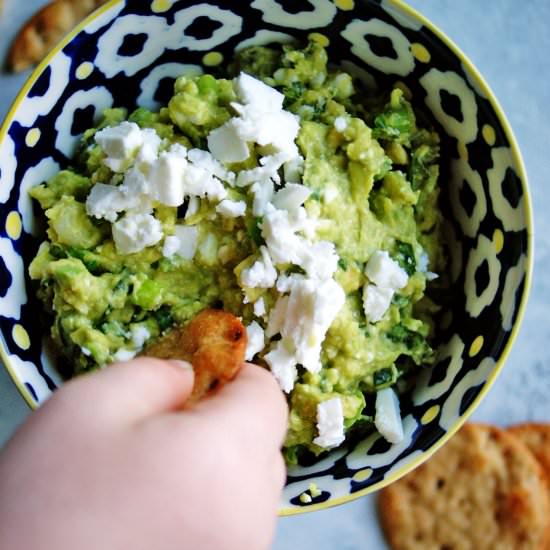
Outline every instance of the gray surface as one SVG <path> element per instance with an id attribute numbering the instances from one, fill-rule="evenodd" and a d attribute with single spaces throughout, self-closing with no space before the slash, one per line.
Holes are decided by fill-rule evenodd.
<path id="1" fill-rule="evenodd" d="M 550 58 L 550 34 L 546 31 L 550 18 L 550 3 L 546 0 L 486 0 L 482 2 L 474 0 L 410 0 L 410 4 L 423 13 L 452 38 L 480 70 L 498 98 L 514 130 L 523 154 L 529 176 L 533 202 L 536 233 L 535 269 L 531 296 L 522 328 L 504 370 L 487 397 L 472 418 L 504 425 L 510 423 L 534 419 L 550 421 L 550 409 L 547 404 L 550 393 L 550 325 L 546 309 L 550 298 L 550 192 L 547 181 L 550 134 Z M 381 550 L 385 548 L 376 522 L 375 497 L 369 497 L 329 510 L 280 519 L 274 549 L 279 550 L 294 548 L 324 550 Z M 0 445 L 26 415 L 26 408 L 4 371 L 0 369 Z M 0 21 L 0 54 L 4 53 L 9 40 L 24 17 L 45 2 L 38 0 L 6 0 L 5 12 Z M 25 78 L 0 75 L 0 116 L 4 115 Z"/>

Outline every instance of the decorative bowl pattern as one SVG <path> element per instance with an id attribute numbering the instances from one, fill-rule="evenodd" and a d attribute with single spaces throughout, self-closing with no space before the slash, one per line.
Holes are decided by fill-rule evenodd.
<path id="1" fill-rule="evenodd" d="M 25 269 L 39 245 L 39 235 L 28 190 L 68 165 L 80 133 L 91 125 L 104 108 L 115 106 L 156 108 L 170 97 L 172 79 L 185 71 L 216 71 L 239 47 L 304 39 L 313 31 L 327 36 L 329 56 L 370 86 L 389 86 L 398 79 L 410 89 L 417 104 L 423 104 L 443 134 L 442 152 L 444 160 L 441 183 L 452 226 L 453 251 L 450 268 L 455 296 L 442 321 L 442 341 L 436 366 L 422 372 L 413 390 L 402 398 L 405 440 L 392 446 L 376 433 L 333 452 L 315 463 L 290 468 L 281 506 L 282 515 L 317 509 L 344 502 L 377 489 L 406 473 L 430 456 L 464 422 L 495 379 L 517 331 L 529 286 L 532 258 L 532 236 L 530 206 L 525 171 L 515 142 L 501 109 L 477 71 L 447 38 L 411 9 L 396 0 L 311 0 L 295 3 L 288 0 L 210 1 L 174 0 L 113 0 L 73 32 L 34 73 L 11 110 L 0 134 L 0 351 L 3 361 L 26 401 L 35 408 L 61 383 L 47 349 L 46 330 L 38 323 L 40 306 L 30 288 Z M 313 481 L 320 490 L 306 505 L 299 497 Z"/>

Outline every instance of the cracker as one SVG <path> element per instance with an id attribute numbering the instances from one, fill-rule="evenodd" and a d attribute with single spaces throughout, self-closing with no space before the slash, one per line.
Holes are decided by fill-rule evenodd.
<path id="1" fill-rule="evenodd" d="M 508 432 L 519 438 L 530 450 L 543 468 L 548 480 L 550 480 L 550 424 L 544 423 L 523 423 L 508 428 Z"/>
<path id="2" fill-rule="evenodd" d="M 10 71 L 19 72 L 27 69 L 40 62 L 49 51 L 68 33 L 81 21 L 107 0 L 53 0 L 29 19 L 22 28 L 13 42 L 7 57 L 7 66 Z"/>
<path id="3" fill-rule="evenodd" d="M 499 428 L 478 424 L 468 424 L 463 427 L 443 448 L 416 470 L 381 491 L 379 501 L 381 521 L 388 540 L 395 550 L 516 550 L 544 549 L 547 540 L 550 505 L 545 476 L 540 466 L 526 446 L 513 436 Z"/>
<path id="4" fill-rule="evenodd" d="M 195 375 L 193 391 L 188 403 L 194 402 L 202 398 L 215 388 L 219 388 L 234 378 L 244 364 L 247 341 L 246 329 L 240 320 L 230 313 L 221 310 L 207 309 L 202 311 L 185 326 L 173 329 L 164 336 L 145 349 L 143 355 L 166 359 L 182 359 L 192 364 Z"/>

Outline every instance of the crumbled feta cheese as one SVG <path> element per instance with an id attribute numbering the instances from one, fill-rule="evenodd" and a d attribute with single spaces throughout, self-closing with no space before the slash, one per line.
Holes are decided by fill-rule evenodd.
<path id="1" fill-rule="evenodd" d="M 295 358 L 287 349 L 284 342 L 282 340 L 277 342 L 271 351 L 264 356 L 264 359 L 270 368 L 271 372 L 279 384 L 282 390 L 286 393 L 290 393 L 294 386 L 295 381 L 297 377 L 297 370 Z"/>
<path id="2" fill-rule="evenodd" d="M 177 207 L 184 203 L 184 192 L 183 179 L 187 169 L 188 163 L 185 155 L 187 151 L 181 146 L 177 145 L 172 147 L 169 151 L 161 153 L 156 161 L 152 165 L 148 178 L 151 188 L 152 196 L 162 204 L 168 206 Z"/>
<path id="3" fill-rule="evenodd" d="M 132 343 L 136 349 L 141 350 L 146 341 L 151 337 L 151 333 L 145 326 L 141 325 L 136 326 L 132 327 L 131 332 Z"/>
<path id="4" fill-rule="evenodd" d="M 196 214 L 197 214 L 200 208 L 200 199 L 197 197 L 190 197 L 184 219 L 187 220 Z"/>
<path id="5" fill-rule="evenodd" d="M 311 244 L 303 237 L 295 233 L 304 229 L 311 223 L 303 207 L 295 209 L 291 212 L 284 210 L 280 210 L 267 206 L 262 225 L 262 235 L 265 240 L 270 254 L 275 264 L 285 264 L 290 263 L 302 267 L 311 278 L 327 279 L 331 277 L 337 269 L 338 256 L 336 255 L 334 245 L 326 241 L 321 241 Z"/>
<path id="6" fill-rule="evenodd" d="M 285 162 L 284 167 L 284 176 L 286 182 L 293 182 L 297 183 L 302 180 L 302 177 L 304 169 L 304 158 L 300 155 L 298 155 Z"/>
<path id="7" fill-rule="evenodd" d="M 285 187 L 277 192 L 272 201 L 273 205 L 278 209 L 283 209 L 289 211 L 300 207 L 308 199 L 312 192 L 308 187 L 300 184 L 288 183 Z"/>
<path id="8" fill-rule="evenodd" d="M 365 272 L 368 278 L 379 287 L 397 290 L 404 288 L 408 282 L 408 276 L 404 269 L 401 268 L 397 262 L 391 259 L 387 251 L 376 251 L 371 256 L 366 266 Z"/>
<path id="9" fill-rule="evenodd" d="M 141 130 L 142 143 L 136 157 L 136 164 L 144 163 L 146 165 L 152 164 L 157 159 L 159 150 L 162 140 L 155 130 L 150 128 L 146 128 Z"/>
<path id="10" fill-rule="evenodd" d="M 151 184 L 142 171 L 135 167 L 132 167 L 125 173 L 123 183 L 116 188 L 127 197 L 128 205 L 125 209 L 135 208 L 137 203 L 141 201 L 150 205 L 150 200 L 149 196 L 152 192 Z"/>
<path id="11" fill-rule="evenodd" d="M 382 436 L 389 442 L 395 444 L 401 442 L 404 438 L 402 420 L 400 414 L 400 407 L 398 397 L 392 388 L 386 388 L 376 392 L 375 415 L 375 426 Z"/>
<path id="12" fill-rule="evenodd" d="M 118 362 L 123 362 L 128 361 L 132 359 L 136 356 L 137 352 L 134 350 L 121 349 L 113 355 L 113 359 Z"/>
<path id="13" fill-rule="evenodd" d="M 241 274 L 241 282 L 245 287 L 252 288 L 270 288 L 274 286 L 278 275 L 268 251 L 266 247 L 260 246 L 261 260 L 257 260 L 251 267 L 243 270 Z"/>
<path id="14" fill-rule="evenodd" d="M 229 218 L 234 218 L 244 216 L 246 211 L 246 201 L 235 201 L 224 199 L 218 204 L 215 211 L 224 217 Z"/>
<path id="15" fill-rule="evenodd" d="M 298 156 L 299 152 L 295 142 L 297 136 L 300 128 L 298 116 L 283 110 L 272 112 L 265 112 L 257 111 L 253 109 L 246 108 L 241 118 L 234 120 L 241 137 L 248 142 L 254 142 L 261 146 L 272 146 L 277 152 L 285 154 L 288 160 Z"/>
<path id="16" fill-rule="evenodd" d="M 214 157 L 210 152 L 199 149 L 192 149 L 188 151 L 188 159 L 191 163 L 199 166 L 206 170 L 207 172 L 221 180 L 233 185 L 235 181 L 235 173 L 228 170 L 219 162 Z"/>
<path id="17" fill-rule="evenodd" d="M 300 258 L 305 245 L 304 239 L 296 234 L 298 226 L 292 222 L 288 211 L 282 210 L 278 210 L 272 207 L 266 209 L 262 224 L 262 235 L 265 240 L 273 261 L 277 264 L 291 263 L 296 265 L 300 265 Z"/>
<path id="18" fill-rule="evenodd" d="M 287 296 L 280 296 L 270 312 L 268 322 L 266 329 L 266 337 L 271 338 L 282 331 L 288 307 L 289 297 Z"/>
<path id="19" fill-rule="evenodd" d="M 251 361 L 255 355 L 264 349 L 265 345 L 265 340 L 264 331 L 260 325 L 254 320 L 251 324 L 246 327 L 248 340 L 247 345 L 245 356 L 246 361 Z"/>
<path id="20" fill-rule="evenodd" d="M 112 223 L 116 221 L 119 212 L 123 211 L 126 207 L 127 202 L 124 196 L 116 186 L 98 183 L 92 187 L 91 191 L 86 200 L 86 211 L 88 215 L 100 219 L 104 218 Z"/>
<path id="21" fill-rule="evenodd" d="M 265 302 L 263 297 L 261 297 L 255 302 L 253 307 L 254 311 L 254 315 L 258 317 L 263 317 L 266 313 L 266 309 Z"/>
<path id="22" fill-rule="evenodd" d="M 318 241 L 308 246 L 304 246 L 301 252 L 300 265 L 306 272 L 310 278 L 324 280 L 331 278 L 337 270 L 338 262 L 339 258 L 335 250 L 335 246 L 332 242 L 324 241 Z"/>
<path id="23" fill-rule="evenodd" d="M 295 142 L 299 129 L 299 117 L 282 109 L 284 97 L 281 93 L 247 74 L 242 73 L 234 81 L 234 87 L 241 103 L 235 102 L 231 104 L 239 116 L 232 118 L 220 127 L 212 131 L 207 138 L 209 150 L 217 160 L 225 163 L 245 161 L 249 155 L 248 143 L 252 142 L 262 146 L 271 145 L 276 152 L 285 154 L 283 162 L 291 160 L 299 155 Z M 251 179 L 249 184 L 255 180 Z"/>
<path id="24" fill-rule="evenodd" d="M 345 440 L 344 429 L 344 418 L 342 402 L 340 398 L 334 398 L 317 404 L 317 426 L 319 435 L 313 441 L 314 444 L 326 449 L 330 449 L 338 446 Z"/>
<path id="25" fill-rule="evenodd" d="M 239 76 L 234 79 L 234 88 L 239 98 L 243 104 L 249 104 L 260 111 L 267 112 L 280 111 L 283 107 L 284 95 L 275 89 L 265 84 L 260 80 L 253 77 L 241 71 Z"/>
<path id="26" fill-rule="evenodd" d="M 184 182 L 184 192 L 189 195 L 203 198 L 207 196 L 211 200 L 216 200 L 221 201 L 227 197 L 227 190 L 220 180 L 198 165 L 193 164 L 189 164 L 183 178 Z"/>
<path id="27" fill-rule="evenodd" d="M 283 164 L 286 158 L 285 154 L 280 154 L 280 153 L 263 157 L 260 158 L 260 166 L 252 169 L 240 171 L 236 179 L 236 185 L 239 187 L 244 187 L 249 186 L 252 182 L 271 180 L 276 183 L 280 183 L 280 179 L 278 171 Z"/>
<path id="28" fill-rule="evenodd" d="M 105 160 L 105 164 L 115 171 L 124 171 L 127 167 L 124 162 L 129 160 L 133 154 L 143 143 L 143 137 L 142 132 L 138 125 L 132 122 L 125 121 L 117 126 L 105 128 L 95 133 L 95 139 L 96 142 L 107 156 Z"/>
<path id="29" fill-rule="evenodd" d="M 225 163 L 243 162 L 249 157 L 250 153 L 248 144 L 240 137 L 239 132 L 234 122 L 235 119 L 231 119 L 222 126 L 214 130 L 208 135 L 207 140 L 209 150 L 218 161 Z"/>
<path id="30" fill-rule="evenodd" d="M 278 279 L 276 287 L 278 292 L 282 294 L 289 293 L 296 283 L 297 281 L 301 281 L 305 278 L 303 275 L 295 273 L 289 274 L 291 275 L 281 274 Z"/>
<path id="31" fill-rule="evenodd" d="M 337 131 L 341 133 L 345 131 L 348 125 L 348 123 L 345 117 L 339 116 L 334 121 L 334 127 Z"/>
<path id="32" fill-rule="evenodd" d="M 190 260 L 193 258 L 196 252 L 198 243 L 198 228 L 194 226 L 176 225 L 174 228 L 174 235 L 165 237 L 163 249 L 163 255 L 168 258 L 177 255 L 185 259 Z"/>
<path id="33" fill-rule="evenodd" d="M 290 296 L 279 298 L 270 316 L 266 333 L 270 336 L 279 332 L 284 340 L 288 343 L 293 343 L 295 363 L 303 365 L 309 372 L 317 372 L 321 369 L 320 356 L 322 343 L 330 326 L 339 312 L 345 301 L 345 294 L 342 288 L 332 279 L 325 281 L 318 281 L 302 278 L 294 278 L 290 291 Z"/>
<path id="34" fill-rule="evenodd" d="M 147 247 L 157 243 L 163 238 L 162 226 L 160 222 L 150 214 L 140 213 L 128 214 L 112 225 L 112 230 L 113 238 L 118 253 L 123 254 L 137 253 Z"/>
<path id="35" fill-rule="evenodd" d="M 366 283 L 363 290 L 363 307 L 367 321 L 371 323 L 376 323 L 382 319 L 389 307 L 393 298 L 395 291 L 389 288 L 383 288 L 372 284 Z"/>
<path id="36" fill-rule="evenodd" d="M 253 215 L 257 217 L 263 216 L 265 213 L 268 205 L 272 199 L 274 194 L 274 184 L 272 179 L 254 183 L 250 189 L 254 196 L 253 205 Z"/>

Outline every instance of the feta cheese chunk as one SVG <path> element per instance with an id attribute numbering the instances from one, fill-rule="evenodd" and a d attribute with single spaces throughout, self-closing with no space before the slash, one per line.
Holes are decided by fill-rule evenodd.
<path id="1" fill-rule="evenodd" d="M 238 129 L 233 121 L 235 119 L 231 119 L 224 124 L 211 132 L 207 138 L 208 149 L 217 160 L 224 163 L 230 163 L 243 162 L 249 157 L 250 153 L 248 144 L 240 137 Z"/>
<path id="2" fill-rule="evenodd" d="M 259 181 L 253 184 L 251 188 L 251 191 L 254 196 L 253 205 L 253 215 L 257 217 L 263 216 L 267 209 L 268 205 L 272 199 L 274 194 L 274 184 L 272 180 L 269 179 L 264 181 Z"/>
<path id="3" fill-rule="evenodd" d="M 320 356 L 322 343 L 325 338 L 327 332 L 345 302 L 345 294 L 342 288 L 332 279 L 325 281 L 318 281 L 295 277 L 290 284 L 290 296 L 280 297 L 270 315 L 266 333 L 270 337 L 279 332 L 289 348 L 295 349 L 293 355 L 295 364 L 302 364 L 306 370 L 314 373 L 319 372 L 321 368 Z"/>
<path id="4" fill-rule="evenodd" d="M 163 255 L 168 258 L 177 255 L 185 259 L 190 260 L 194 257 L 197 249 L 199 232 L 197 227 L 193 226 L 177 225 L 174 228 L 174 235 L 165 237 L 163 249 Z"/>
<path id="5" fill-rule="evenodd" d="M 252 288 L 270 288 L 274 286 L 278 275 L 268 251 L 266 247 L 262 246 L 260 249 L 262 259 L 256 261 L 250 268 L 242 270 L 241 277 L 241 282 L 245 287 Z"/>
<path id="6" fill-rule="evenodd" d="M 298 149 L 295 142 L 299 129 L 299 120 L 297 116 L 283 109 L 284 96 L 280 92 L 249 75 L 242 73 L 233 82 L 235 91 L 240 101 L 231 104 L 238 115 L 210 133 L 207 139 L 209 150 L 218 161 L 227 163 L 234 162 L 241 162 L 247 159 L 249 155 L 249 143 L 255 143 L 261 146 L 270 146 L 278 153 L 283 153 L 285 157 L 279 167 L 285 162 L 299 156 Z"/>
<path id="7" fill-rule="evenodd" d="M 183 180 L 188 164 L 186 157 L 186 150 L 181 146 L 177 145 L 172 147 L 169 151 L 161 153 L 158 158 L 153 164 L 148 177 L 153 197 L 163 205 L 175 207 L 180 206 L 184 201 L 184 191 Z"/>
<path id="8" fill-rule="evenodd" d="M 259 317 L 263 317 L 266 313 L 266 309 L 265 302 L 263 297 L 261 297 L 256 302 L 255 301 L 253 306 L 254 314 L 255 316 Z"/>
<path id="9" fill-rule="evenodd" d="M 284 176 L 286 182 L 292 182 L 296 183 L 302 180 L 302 176 L 304 171 L 304 158 L 300 155 L 298 155 L 285 162 L 284 167 Z"/>
<path id="10" fill-rule="evenodd" d="M 401 442 L 404 437 L 402 421 L 400 414 L 400 407 L 398 397 L 392 388 L 386 388 L 381 390 L 377 391 L 376 396 L 375 411 L 375 426 L 382 436 L 389 442 L 395 444 Z"/>
<path id="11" fill-rule="evenodd" d="M 338 446 L 345 440 L 344 429 L 344 418 L 342 402 L 340 398 L 334 398 L 317 404 L 317 426 L 319 434 L 313 441 L 314 444 L 326 449 L 330 449 Z"/>
<path id="12" fill-rule="evenodd" d="M 251 361 L 255 355 L 264 349 L 265 345 L 265 340 L 264 331 L 260 325 L 254 320 L 251 324 L 246 327 L 248 340 L 247 345 L 245 356 L 245 361 Z"/>
<path id="13" fill-rule="evenodd" d="M 272 203 L 278 209 L 283 209 L 289 211 L 298 208 L 303 205 L 305 201 L 309 198 L 312 192 L 308 187 L 300 184 L 288 183 L 285 187 L 277 192 L 274 197 Z"/>
<path id="14" fill-rule="evenodd" d="M 146 164 L 144 165 L 152 164 L 157 159 L 160 146 L 161 146 L 162 140 L 155 130 L 150 128 L 141 129 L 141 134 L 142 142 L 135 160 L 136 164 Z"/>
<path id="15" fill-rule="evenodd" d="M 123 161 L 129 159 L 132 155 L 143 143 L 143 136 L 140 127 L 135 123 L 125 121 L 114 127 L 108 127 L 96 132 L 94 139 L 99 146 L 107 156 L 107 162 L 110 160 Z"/>
<path id="16" fill-rule="evenodd" d="M 218 204 L 216 208 L 216 212 L 222 216 L 228 218 L 234 218 L 244 216 L 246 212 L 246 201 L 235 201 L 224 199 Z"/>
<path id="17" fill-rule="evenodd" d="M 185 194 L 202 198 L 207 197 L 211 200 L 216 200 L 221 201 L 227 197 L 227 191 L 221 181 L 210 173 L 206 169 L 199 165 L 190 163 L 185 171 L 183 181 Z"/>
<path id="18" fill-rule="evenodd" d="M 160 222 L 150 214 L 138 213 L 129 213 L 112 225 L 112 234 L 118 254 L 127 254 L 136 253 L 159 242 L 163 236 L 162 226 Z"/>
<path id="19" fill-rule="evenodd" d="M 305 246 L 301 252 L 300 265 L 306 272 L 308 276 L 313 279 L 325 280 L 329 279 L 333 276 L 337 269 L 339 257 L 336 253 L 335 246 L 332 242 L 324 241 L 318 241 L 309 246 Z"/>
<path id="20" fill-rule="evenodd" d="M 148 213 L 151 209 L 152 205 L 149 196 L 149 184 L 142 172 L 132 167 L 125 175 L 123 183 L 119 186 L 97 183 L 91 190 L 86 201 L 86 208 L 87 214 L 99 219 L 105 219 L 112 223 L 116 221 L 120 212 L 131 210 L 137 210 Z"/>
<path id="21" fill-rule="evenodd" d="M 292 353 L 290 353 L 286 347 L 284 342 L 282 340 L 277 342 L 272 350 L 264 356 L 265 362 L 269 365 L 271 372 L 279 384 L 282 390 L 286 393 L 290 393 L 294 386 L 295 381 L 297 378 L 297 371 L 296 362 Z"/>
<path id="22" fill-rule="evenodd" d="M 389 307 L 393 298 L 395 291 L 392 289 L 379 287 L 375 285 L 367 283 L 364 287 L 363 292 L 363 307 L 367 321 L 371 323 L 376 323 L 382 319 Z"/>
<path id="23" fill-rule="evenodd" d="M 397 262 L 391 259 L 387 251 L 376 251 L 371 256 L 366 266 L 365 272 L 368 278 L 375 284 L 380 287 L 396 290 L 400 290 L 406 286 L 408 282 L 408 276 L 404 269 L 401 268 Z"/>
<path id="24" fill-rule="evenodd" d="M 248 104 L 260 111 L 267 112 L 280 111 L 283 107 L 284 95 L 277 90 L 265 84 L 260 80 L 253 77 L 243 72 L 242 72 L 234 80 L 234 88 L 239 98 L 243 104 Z"/>
<path id="25" fill-rule="evenodd" d="M 131 336 L 132 342 L 136 350 L 140 350 L 142 349 L 146 341 L 151 337 L 151 333 L 146 327 L 142 325 L 138 325 L 131 328 Z"/>
<path id="26" fill-rule="evenodd" d="M 187 155 L 190 162 L 200 166 L 210 174 L 221 180 L 233 185 L 236 177 L 234 172 L 227 170 L 212 154 L 207 151 L 195 148 L 188 151 Z"/>
<path id="27" fill-rule="evenodd" d="M 200 199 L 197 197 L 190 197 L 184 219 L 187 220 L 189 219 L 198 213 L 200 209 Z"/>
<path id="28" fill-rule="evenodd" d="M 88 215 L 100 219 L 105 219 L 112 223 L 116 221 L 119 212 L 125 210 L 127 202 L 124 196 L 116 186 L 98 183 L 92 187 L 86 201 L 86 211 Z"/>
<path id="29" fill-rule="evenodd" d="M 132 360 L 136 355 L 137 351 L 135 350 L 119 349 L 113 356 L 114 361 L 119 362 L 123 362 Z"/>

